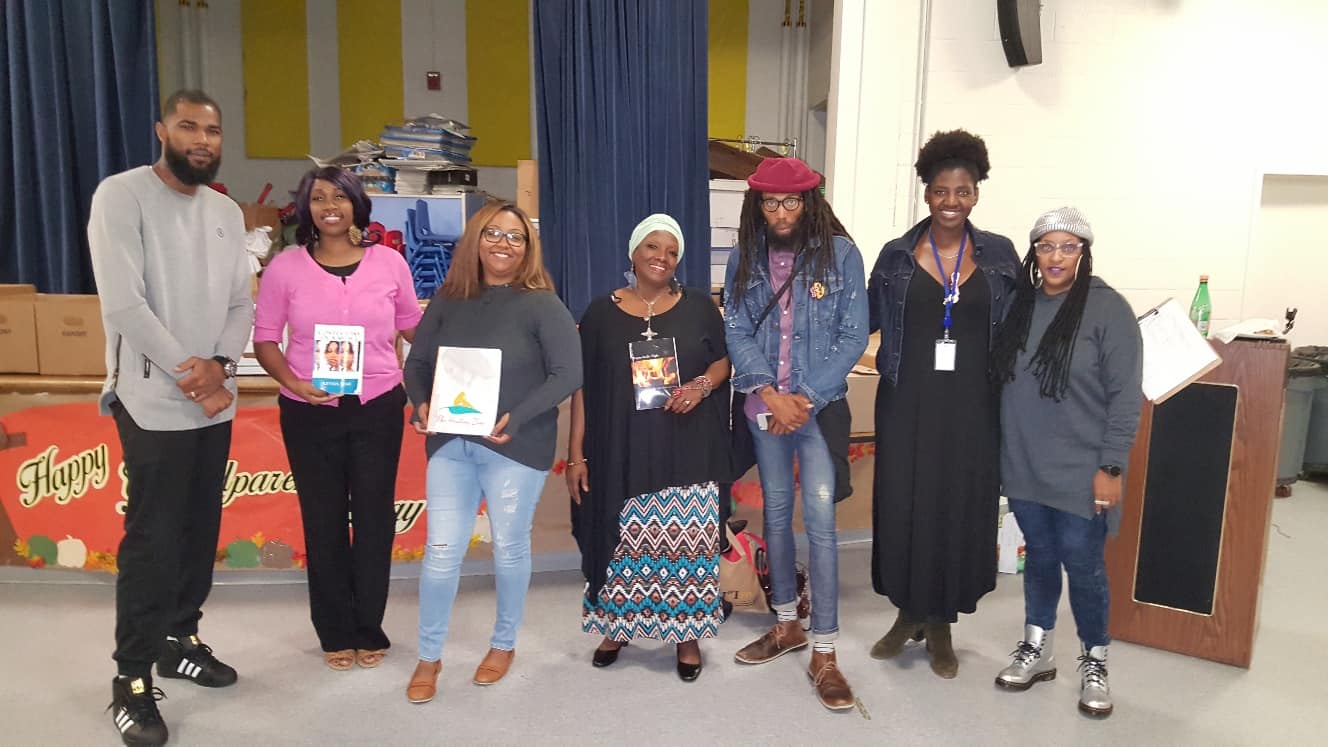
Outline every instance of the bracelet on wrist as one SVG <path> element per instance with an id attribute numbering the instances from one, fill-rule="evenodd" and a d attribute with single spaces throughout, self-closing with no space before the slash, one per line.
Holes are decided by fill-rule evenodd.
<path id="1" fill-rule="evenodd" d="M 584 458 L 579 460 L 572 460 L 569 458 L 566 462 L 566 467 L 570 468 L 571 467 L 589 463 L 588 462 L 588 458 Z"/>

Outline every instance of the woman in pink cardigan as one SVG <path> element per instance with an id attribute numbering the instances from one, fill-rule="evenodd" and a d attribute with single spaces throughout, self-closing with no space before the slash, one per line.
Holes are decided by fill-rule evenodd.
<path id="1" fill-rule="evenodd" d="M 297 190 L 298 246 L 275 257 L 262 276 L 255 317 L 254 350 L 261 365 L 282 386 L 278 398 L 282 433 L 300 504 L 305 537 L 311 616 L 328 667 L 337 670 L 377 667 L 391 644 L 382 627 L 388 589 L 391 551 L 395 532 L 395 484 L 403 434 L 406 398 L 395 346 L 397 333 L 412 341 L 421 314 L 408 267 L 399 253 L 383 245 L 362 246 L 363 231 L 369 222 L 370 201 L 355 177 L 337 168 L 319 168 L 306 175 Z M 357 379 L 345 364 L 316 372 L 323 388 L 315 385 L 315 358 L 324 355 L 332 339 L 342 341 L 337 350 L 360 348 Z M 288 340 L 284 354 L 279 346 L 285 330 Z"/>

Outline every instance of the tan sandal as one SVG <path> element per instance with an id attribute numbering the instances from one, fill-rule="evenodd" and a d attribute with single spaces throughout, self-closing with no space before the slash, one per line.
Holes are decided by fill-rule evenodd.
<path id="1" fill-rule="evenodd" d="M 355 649 L 346 649 L 344 650 L 332 651 L 323 653 L 325 664 L 330 668 L 336 671 L 346 671 L 352 668 L 355 662 Z"/>
<path id="2" fill-rule="evenodd" d="M 412 703 L 419 704 L 431 701 L 435 697 L 437 680 L 441 669 L 441 661 L 429 662 L 419 661 L 406 690 L 407 700 Z"/>
<path id="3" fill-rule="evenodd" d="M 368 669 L 377 667 L 383 661 L 387 654 L 387 649 L 380 649 L 378 650 L 356 650 L 356 661 L 360 667 Z"/>

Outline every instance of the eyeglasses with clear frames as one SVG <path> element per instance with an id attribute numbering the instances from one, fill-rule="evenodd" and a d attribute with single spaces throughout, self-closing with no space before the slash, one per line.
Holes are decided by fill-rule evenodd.
<path id="1" fill-rule="evenodd" d="M 1049 255 L 1058 250 L 1065 256 L 1076 256 L 1082 251 L 1084 244 L 1080 242 L 1075 242 L 1072 241 L 1059 244 L 1048 242 L 1041 242 L 1034 244 L 1034 248 L 1039 255 Z"/>
<path id="2" fill-rule="evenodd" d="M 506 232 L 499 228 L 491 226 L 485 228 L 481 233 L 482 237 L 489 243 L 496 244 L 505 239 L 510 247 L 517 248 L 524 247 L 527 241 L 527 236 L 523 233 L 516 231 Z"/>
<path id="3" fill-rule="evenodd" d="M 790 196 L 781 200 L 770 198 L 763 199 L 761 202 L 762 209 L 766 212 L 773 213 L 782 205 L 788 211 L 795 211 L 802 205 L 803 201 L 801 197 L 797 196 Z"/>

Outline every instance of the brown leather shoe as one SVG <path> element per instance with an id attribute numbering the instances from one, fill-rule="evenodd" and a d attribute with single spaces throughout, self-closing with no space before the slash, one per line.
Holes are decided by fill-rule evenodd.
<path id="1" fill-rule="evenodd" d="M 762 664 L 773 660 L 786 653 L 806 647 L 809 642 L 798 620 L 778 622 L 765 635 L 744 647 L 735 654 L 736 661 L 747 664 Z"/>
<path id="2" fill-rule="evenodd" d="M 434 698 L 436 691 L 436 684 L 441 668 L 441 661 L 429 662 L 419 661 L 406 690 L 406 694 L 409 702 L 419 704 L 429 702 Z"/>
<path id="3" fill-rule="evenodd" d="M 855 698 L 845 678 L 838 667 L 835 653 L 821 653 L 813 651 L 808 673 L 816 689 L 819 700 L 824 707 L 831 710 L 844 710 L 854 708 Z"/>
<path id="4" fill-rule="evenodd" d="M 957 676 L 959 664 L 952 645 L 950 624 L 946 623 L 939 624 L 928 624 L 924 626 L 924 632 L 927 644 L 927 648 L 930 658 L 930 666 L 934 673 L 945 679 L 951 679 Z"/>
<path id="5" fill-rule="evenodd" d="M 515 656 L 515 652 L 491 648 L 477 668 L 473 680 L 474 684 L 483 686 L 495 684 L 502 679 L 508 671 Z"/>

